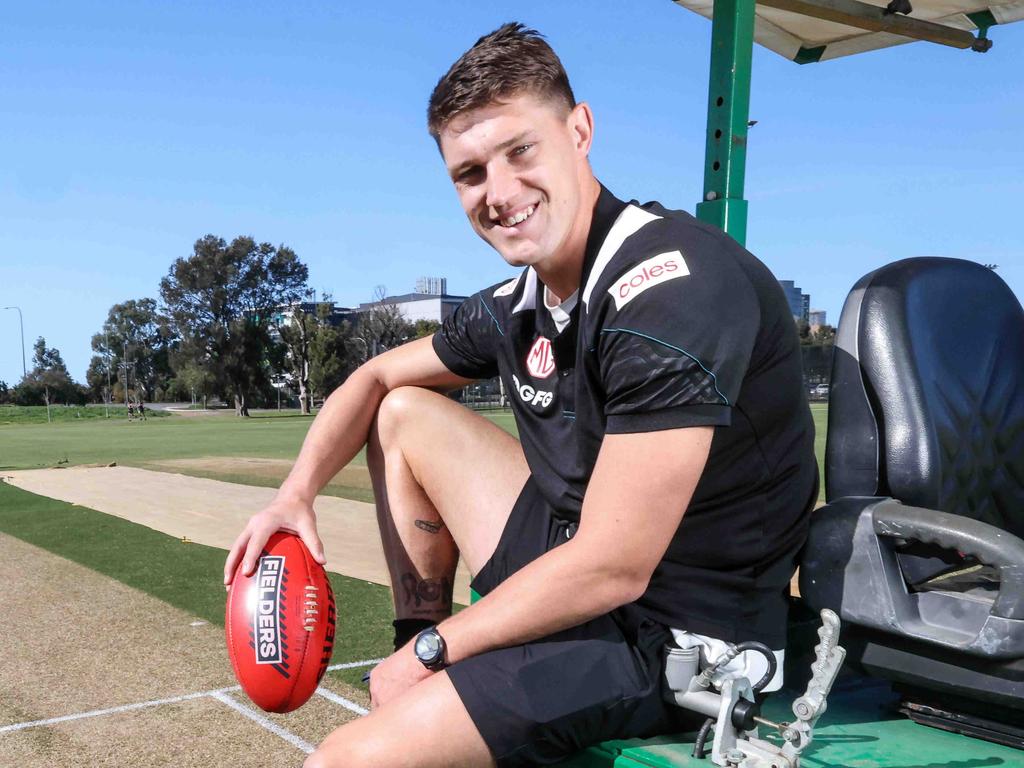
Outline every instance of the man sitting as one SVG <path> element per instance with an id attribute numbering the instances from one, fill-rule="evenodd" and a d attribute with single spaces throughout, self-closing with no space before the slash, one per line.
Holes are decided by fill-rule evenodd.
<path id="1" fill-rule="evenodd" d="M 371 672 L 372 713 L 335 730 L 307 761 L 306 766 L 508 766 L 555 762 L 593 742 L 671 731 L 676 713 L 661 694 L 665 643 L 701 645 L 712 658 L 724 641 L 758 640 L 781 653 L 785 642 L 786 596 L 817 489 L 812 423 L 803 388 L 797 334 L 783 291 L 765 266 L 722 232 L 682 212 L 621 201 L 597 181 L 588 162 L 594 120 L 588 104 L 576 102 L 560 60 L 536 32 L 510 23 L 479 40 L 440 80 L 429 102 L 429 126 L 470 224 L 520 275 L 468 298 L 433 338 L 416 341 L 370 360 L 331 395 L 310 430 L 296 465 L 270 506 L 252 518 L 227 557 L 226 582 L 240 557 L 249 574 L 269 534 L 280 528 L 297 531 L 323 563 L 312 504 L 316 494 L 365 444 L 396 602 L 396 652 Z M 439 393 L 498 374 L 510 393 L 521 441 Z M 451 617 L 452 579 L 461 554 L 483 599 Z M 734 666 L 756 680 L 768 666 L 761 657 L 738 658 Z"/>

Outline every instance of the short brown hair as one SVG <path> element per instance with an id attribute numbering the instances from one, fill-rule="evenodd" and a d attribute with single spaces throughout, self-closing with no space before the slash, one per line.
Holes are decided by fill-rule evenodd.
<path id="1" fill-rule="evenodd" d="M 482 37 L 454 63 L 447 73 L 439 80 L 431 95 L 428 107 L 428 130 L 436 140 L 444 126 L 461 113 L 479 108 L 498 100 L 525 93 L 562 102 L 568 111 L 577 105 L 568 78 L 559 59 L 540 33 L 517 22 L 511 22 Z"/>

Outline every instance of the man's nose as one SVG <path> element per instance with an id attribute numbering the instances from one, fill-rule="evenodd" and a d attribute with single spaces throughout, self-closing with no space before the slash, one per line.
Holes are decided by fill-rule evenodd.
<path id="1" fill-rule="evenodd" d="M 513 170 L 502 164 L 497 164 L 488 169 L 486 202 L 488 207 L 500 210 L 511 201 L 515 199 L 519 183 Z"/>

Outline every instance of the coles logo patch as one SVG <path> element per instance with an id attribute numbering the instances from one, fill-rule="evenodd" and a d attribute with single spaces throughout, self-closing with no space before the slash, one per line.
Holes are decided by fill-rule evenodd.
<path id="1" fill-rule="evenodd" d="M 555 371 L 555 363 L 552 352 L 550 340 L 540 335 L 535 341 L 526 358 L 526 367 L 531 376 L 541 379 L 546 378 Z"/>
<path id="2" fill-rule="evenodd" d="M 616 280 L 609 292 L 615 301 L 616 309 L 620 309 L 637 296 L 651 287 L 672 279 L 689 275 L 688 267 L 680 251 L 673 251 L 654 256 L 639 264 Z"/>

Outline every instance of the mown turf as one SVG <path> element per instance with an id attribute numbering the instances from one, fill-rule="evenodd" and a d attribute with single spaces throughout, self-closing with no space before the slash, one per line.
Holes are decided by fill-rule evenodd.
<path id="1" fill-rule="evenodd" d="M 75 422 L 0 425 L 0 471 L 89 464 L 116 464 L 164 470 L 168 468 L 148 464 L 162 460 L 226 456 L 292 460 L 296 458 L 313 418 L 295 413 L 261 412 L 246 420 L 221 411 L 211 415 L 179 416 L 144 422 L 116 419 L 82 420 Z M 228 472 L 210 471 L 201 468 L 175 467 L 173 471 L 195 476 L 276 488 L 281 479 L 243 470 Z M 323 490 L 326 494 L 362 501 L 373 500 L 366 488 L 333 483 Z M 517 434 L 510 411 L 482 411 L 485 416 L 513 434 Z M 354 464 L 365 465 L 365 454 L 361 451 L 353 460 Z"/>
<path id="2" fill-rule="evenodd" d="M 92 420 L 47 424 L 20 424 L 0 426 L 0 469 L 22 469 L 46 467 L 61 464 L 73 465 L 114 462 L 131 466 L 151 460 L 213 456 L 242 456 L 295 459 L 313 417 L 296 416 L 289 418 L 254 417 L 247 419 L 217 415 L 213 416 L 175 416 L 143 422 L 120 420 Z"/>
<path id="3" fill-rule="evenodd" d="M 55 422 L 76 421 L 92 419 L 127 419 L 127 408 L 123 406 L 111 406 L 107 408 L 101 405 L 77 406 L 51 405 L 48 416 L 46 406 L 30 406 L 0 405 L 0 425 L 13 424 L 45 424 Z M 162 418 L 167 416 L 167 412 L 146 410 L 147 417 Z"/>
<path id="4" fill-rule="evenodd" d="M 157 463 L 131 463 L 147 470 L 181 473 L 188 476 L 246 485 L 278 489 L 286 477 L 291 465 L 278 469 L 263 469 L 259 472 L 245 471 L 224 471 L 187 466 L 170 466 Z M 369 486 L 368 474 L 366 487 L 355 486 L 338 481 L 339 475 L 320 490 L 319 495 L 336 497 L 369 503 L 374 503 L 373 491 Z M 357 459 L 363 459 L 361 454 Z"/>
<path id="5" fill-rule="evenodd" d="M 142 423 L 116 419 L 82 420 L 48 424 L 22 424 L 0 425 L 0 469 L 21 469 L 114 462 L 122 465 L 147 467 L 148 463 L 169 459 L 232 456 L 295 460 L 312 419 L 294 412 L 261 412 L 246 420 L 226 413 L 185 417 L 177 416 Z M 252 472 L 213 472 L 197 468 L 174 468 L 182 474 L 276 488 L 280 479 Z M 827 419 L 827 403 L 811 405 L 816 431 L 815 446 L 820 469 L 822 473 Z M 326 494 L 363 501 L 371 500 L 366 488 L 333 483 L 323 490 Z M 510 410 L 491 410 L 480 413 L 515 436 L 517 432 Z M 365 465 L 365 455 L 360 451 L 352 463 Z M 820 500 L 824 499 L 823 482 Z"/>
<path id="6" fill-rule="evenodd" d="M 149 528 L 86 508 L 39 496 L 0 482 L 0 531 L 92 569 L 220 626 L 224 623 L 225 590 L 221 581 L 225 550 L 181 541 Z M 378 657 L 390 652 L 392 607 L 389 589 L 385 587 L 332 573 L 330 577 L 335 594 L 339 620 L 333 660 L 341 662 Z M 357 674 L 342 675 L 348 682 L 358 678 Z"/>
<path id="7" fill-rule="evenodd" d="M 313 418 L 295 413 L 282 416 L 261 413 L 247 419 L 226 415 L 175 416 L 143 422 L 120 419 L 91 419 L 49 424 L 39 423 L 0 425 L 0 469 L 26 469 L 68 464 L 73 465 L 116 462 L 131 465 L 153 460 L 215 456 L 238 456 L 289 459 L 296 457 Z M 510 412 L 489 411 L 482 414 L 516 435 Z"/>

